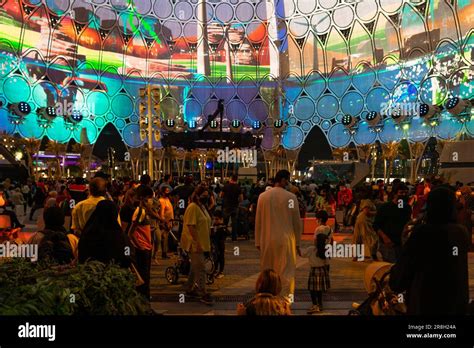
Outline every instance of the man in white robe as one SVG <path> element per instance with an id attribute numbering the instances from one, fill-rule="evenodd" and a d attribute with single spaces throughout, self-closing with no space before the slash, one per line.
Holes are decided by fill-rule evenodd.
<path id="1" fill-rule="evenodd" d="M 255 245 L 260 251 L 260 265 L 261 271 L 268 269 L 272 269 L 278 273 L 282 281 L 282 291 L 281 295 L 290 299 L 294 294 L 295 286 L 296 254 L 301 255 L 299 248 L 301 235 L 303 227 L 300 217 L 298 201 L 296 195 L 286 190 L 285 187 L 289 184 L 290 178 L 290 173 L 285 170 L 281 170 L 276 174 L 275 181 L 275 187 L 261 194 L 258 199 L 256 215 L 255 234 Z"/>

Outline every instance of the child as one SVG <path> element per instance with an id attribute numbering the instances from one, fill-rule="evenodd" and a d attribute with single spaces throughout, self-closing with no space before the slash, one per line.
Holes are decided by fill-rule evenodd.
<path id="1" fill-rule="evenodd" d="M 213 216 L 213 223 L 211 239 L 216 248 L 217 254 L 217 261 L 215 266 L 216 272 L 215 278 L 218 279 L 225 277 L 223 272 L 225 263 L 225 242 L 227 235 L 227 230 L 226 226 L 224 222 L 223 214 L 221 210 L 215 210 Z"/>
<path id="2" fill-rule="evenodd" d="M 310 293 L 313 305 L 307 312 L 309 314 L 317 313 L 322 311 L 322 293 L 326 291 L 330 288 L 329 269 L 329 260 L 325 257 L 326 245 L 330 240 L 332 232 L 331 228 L 326 225 L 328 219 L 328 215 L 326 211 L 319 211 L 316 215 L 319 225 L 315 230 L 314 239 L 314 245 L 310 247 L 303 252 L 302 256 L 308 257 L 311 268 L 308 279 L 308 289 Z"/>

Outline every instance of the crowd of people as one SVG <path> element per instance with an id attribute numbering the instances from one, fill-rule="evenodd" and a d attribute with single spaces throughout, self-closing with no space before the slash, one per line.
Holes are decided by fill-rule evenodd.
<path id="1" fill-rule="evenodd" d="M 176 240 L 169 235 L 174 232 L 183 250 L 189 254 L 191 266 L 185 293 L 211 305 L 213 301 L 206 288 L 205 260 L 213 244 L 217 253 L 215 278 L 223 278 L 225 268 L 225 246 L 227 238 L 233 240 L 255 238 L 255 245 L 260 253 L 261 276 L 259 288 L 263 294 L 249 306 L 276 297 L 278 312 L 289 313 L 289 308 L 279 302 L 282 298 L 290 301 L 295 289 L 296 257 L 308 256 L 310 267 L 308 286 L 313 304 L 308 313 L 322 311 L 322 293 L 330 288 L 329 263 L 323 249 L 331 240 L 334 232 L 351 230 L 354 244 L 364 244 L 364 258 L 394 263 L 393 288 L 401 291 L 426 293 L 432 284 L 429 260 L 436 259 L 440 270 L 450 275 L 458 286 L 458 307 L 447 309 L 459 312 L 467 290 L 467 251 L 471 247 L 472 213 L 474 209 L 474 196 L 469 185 L 458 183 L 454 186 L 446 184 L 440 178 L 428 179 L 412 184 L 396 179 L 389 183 L 382 181 L 362 183 L 353 188 L 345 181 L 333 186 L 327 182 L 317 184 L 313 181 L 292 182 L 288 171 L 283 170 L 267 181 L 261 180 L 256 183 L 240 182 L 235 174 L 224 184 L 216 180 L 197 181 L 191 176 L 176 178 L 166 175 L 160 180 L 153 181 L 146 173 L 137 181 L 128 179 L 112 180 L 101 172 L 88 182 L 81 178 L 70 180 L 29 180 L 20 184 L 7 179 L 0 186 L 0 213 L 9 216 L 13 227 L 24 227 L 24 223 L 36 223 L 38 232 L 29 241 L 39 245 L 40 255 L 62 264 L 95 260 L 103 262 L 113 262 L 136 273 L 138 291 L 150 299 L 150 276 L 152 263 L 159 263 L 177 250 Z M 318 222 L 311 247 L 300 251 L 300 241 L 303 228 L 302 217 L 315 216 Z M 431 298 L 420 301 L 418 296 L 408 296 L 412 313 L 425 313 Z M 446 246 L 459 247 L 455 263 L 448 255 L 434 255 L 435 251 L 441 254 Z M 255 313 L 255 309 L 240 307 L 240 313 Z M 331 218 L 337 220 L 332 229 L 328 223 Z M 263 312 L 267 313 L 272 306 L 265 305 Z M 417 272 L 423 272 L 424 277 L 417 279 Z M 415 253 L 423 254 L 423 262 Z M 266 287 L 270 287 L 269 293 L 262 291 Z M 452 293 L 443 287 L 446 295 Z"/>

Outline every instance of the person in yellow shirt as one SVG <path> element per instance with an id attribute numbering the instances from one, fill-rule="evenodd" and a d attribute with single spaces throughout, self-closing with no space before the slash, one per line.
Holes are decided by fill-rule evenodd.
<path id="1" fill-rule="evenodd" d="M 206 254 L 210 252 L 211 247 L 210 236 L 211 218 L 206 208 L 209 198 L 209 191 L 202 186 L 198 186 L 192 196 L 192 203 L 189 204 L 184 214 L 183 231 L 181 238 L 181 245 L 183 249 L 190 254 L 191 264 L 190 274 L 189 274 L 186 293 L 190 296 L 195 296 L 200 297 L 200 301 L 206 304 L 210 305 L 214 302 L 206 290 L 206 277 L 205 264 Z"/>
<path id="2" fill-rule="evenodd" d="M 85 226 L 88 220 L 92 214 L 96 207 L 99 202 L 105 199 L 106 193 L 106 181 L 102 178 L 97 177 L 91 180 L 89 184 L 89 197 L 85 200 L 80 202 L 76 205 L 72 211 L 72 224 L 71 228 L 74 232 L 79 237 Z"/>
<path id="3" fill-rule="evenodd" d="M 162 258 L 165 259 L 170 258 L 167 256 L 168 248 L 168 238 L 171 227 L 171 222 L 174 218 L 174 210 L 173 205 L 170 200 L 171 188 L 167 185 L 161 187 L 161 197 L 159 198 L 160 210 L 160 230 L 161 234 L 162 254 Z"/>

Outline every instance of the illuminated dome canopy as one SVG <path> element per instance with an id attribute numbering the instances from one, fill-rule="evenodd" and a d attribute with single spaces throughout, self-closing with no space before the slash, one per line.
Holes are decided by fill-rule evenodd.
<path id="1" fill-rule="evenodd" d="M 410 131 L 410 122 L 418 124 L 417 105 L 445 105 L 450 98 L 473 99 L 474 30 L 473 21 L 474 4 L 470 1 L 388 0 L 268 0 L 264 1 L 208 0 L 173 1 L 169 0 L 21 0 L 17 1 L 0 1 L 0 131 L 36 138 L 48 137 L 59 142 L 80 141 L 84 130 L 92 144 L 108 123 L 112 123 L 128 146 L 137 147 L 145 142 L 140 135 L 140 90 L 149 84 L 161 91 L 153 103 L 161 106 L 154 111 L 156 116 L 168 121 L 182 116 L 188 129 L 193 129 L 215 111 L 219 99 L 224 100 L 226 120 L 239 120 L 242 130 L 260 128 L 268 118 L 286 123 L 280 143 L 287 149 L 299 149 L 313 127 L 319 127 L 333 147 L 345 146 L 352 141 L 359 144 L 380 140 L 384 142 L 406 137 L 415 141 L 431 136 L 455 137 L 460 131 L 474 135 L 474 120 L 469 115 L 462 119 L 444 110 L 429 115 L 449 122 L 440 122 L 436 129 L 424 126 Z M 404 118 L 404 131 L 393 131 L 397 123 L 383 110 L 400 104 L 413 106 Z M 361 121 L 352 135 L 347 133 L 343 124 L 344 114 Z M 29 114 L 15 117 L 12 113 L 20 103 Z M 381 125 L 375 136 L 367 122 Z M 42 110 L 49 110 L 51 117 L 44 123 Z M 450 130 L 461 119 L 462 123 L 454 132 Z M 463 115 L 466 105 L 458 111 Z"/>

